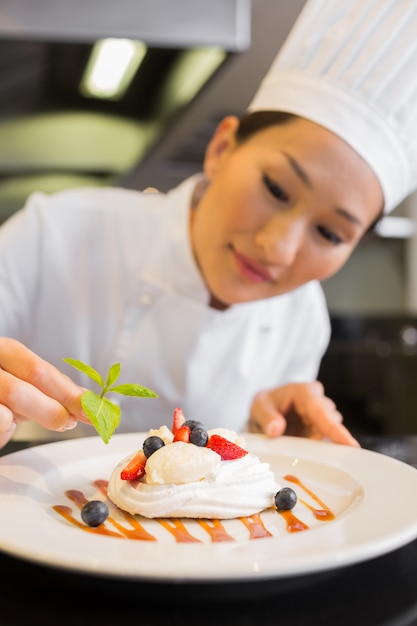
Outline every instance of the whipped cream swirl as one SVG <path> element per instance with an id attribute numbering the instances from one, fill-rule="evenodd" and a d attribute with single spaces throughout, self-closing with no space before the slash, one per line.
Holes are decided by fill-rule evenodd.
<path id="1" fill-rule="evenodd" d="M 177 517 L 219 519 L 228 519 L 252 515 L 273 506 L 275 494 L 280 488 L 268 463 L 262 462 L 253 454 L 249 453 L 238 459 L 223 462 L 216 452 L 187 443 L 175 442 L 157 451 L 149 457 L 145 476 L 141 479 L 130 481 L 122 480 L 120 476 L 121 471 L 133 455 L 126 457 L 114 469 L 110 477 L 108 488 L 109 497 L 119 508 L 132 514 L 139 514 L 147 518 L 168 517 Z M 177 470 L 179 458 L 181 461 L 181 470 Z"/>

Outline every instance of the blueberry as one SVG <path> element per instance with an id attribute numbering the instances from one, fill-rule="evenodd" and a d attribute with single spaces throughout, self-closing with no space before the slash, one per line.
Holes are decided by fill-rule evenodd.
<path id="1" fill-rule="evenodd" d="M 274 499 L 277 510 L 279 512 L 293 509 L 297 502 L 297 496 L 294 490 L 288 487 L 283 487 L 276 493 Z"/>
<path id="2" fill-rule="evenodd" d="M 197 420 L 186 420 L 183 425 L 183 426 L 187 426 L 191 429 L 189 430 L 192 431 L 196 428 L 203 428 L 204 430 L 204 424 L 201 422 Z"/>
<path id="3" fill-rule="evenodd" d="M 200 427 L 196 427 L 191 429 L 189 438 L 190 442 L 197 446 L 204 447 L 207 445 L 208 439 L 208 433 L 204 428 Z"/>
<path id="4" fill-rule="evenodd" d="M 85 524 L 92 527 L 96 527 L 105 522 L 109 514 L 109 510 L 107 505 L 105 502 L 97 500 L 91 500 L 84 505 L 81 510 L 81 517 Z"/>
<path id="5" fill-rule="evenodd" d="M 164 441 L 160 436 L 152 435 L 145 439 L 143 443 L 143 451 L 146 458 L 148 458 L 157 450 L 165 445 Z"/>

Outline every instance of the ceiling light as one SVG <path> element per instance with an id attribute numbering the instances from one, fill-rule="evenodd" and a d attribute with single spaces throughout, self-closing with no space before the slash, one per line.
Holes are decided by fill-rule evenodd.
<path id="1" fill-rule="evenodd" d="M 223 49 L 216 47 L 210 47 L 208 48 L 197 48 L 188 50 L 184 50 L 177 65 L 167 83 L 165 93 L 166 100 L 179 106 L 182 106 L 187 103 L 201 90 L 204 85 L 226 59 L 227 54 Z"/>
<path id="2" fill-rule="evenodd" d="M 226 52 L 222 49 L 215 47 L 189 50 L 185 57 L 185 61 L 182 68 L 182 80 L 178 90 L 177 97 L 178 101 L 182 102 L 186 102 L 192 99 L 199 91 L 210 77 L 226 58 Z"/>
<path id="3" fill-rule="evenodd" d="M 80 85 L 80 90 L 83 95 L 90 97 L 113 99 L 120 99 L 126 91 L 132 80 L 146 52 L 146 46 L 142 42 L 126 39 L 105 39 L 95 43 Z"/>

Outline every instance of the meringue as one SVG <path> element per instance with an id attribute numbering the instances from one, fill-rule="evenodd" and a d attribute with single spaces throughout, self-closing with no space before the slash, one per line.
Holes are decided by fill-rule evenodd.
<path id="1" fill-rule="evenodd" d="M 228 519 L 253 515 L 273 506 L 275 494 L 280 488 L 268 463 L 261 462 L 257 456 L 249 452 L 243 457 L 233 460 L 223 461 L 219 454 L 207 448 L 188 443 L 177 441 L 166 445 L 155 452 L 147 459 L 145 477 L 133 481 L 123 480 L 120 475 L 123 468 L 134 455 L 130 455 L 122 460 L 112 471 L 108 486 L 108 495 L 112 502 L 121 509 L 133 515 L 138 514 L 148 518 L 169 517 L 220 519 Z M 236 440 L 236 434 L 219 429 L 216 432 Z M 244 440 L 238 439 L 241 446 Z"/>

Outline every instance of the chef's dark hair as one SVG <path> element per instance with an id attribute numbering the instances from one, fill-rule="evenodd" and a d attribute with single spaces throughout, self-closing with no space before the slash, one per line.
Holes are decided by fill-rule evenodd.
<path id="1" fill-rule="evenodd" d="M 258 111 L 246 114 L 240 119 L 239 126 L 236 133 L 236 138 L 238 142 L 243 142 L 247 140 L 255 134 L 269 127 L 276 125 L 282 125 L 287 124 L 297 119 L 297 116 L 293 114 L 285 112 L 268 110 L 269 111 Z"/>

